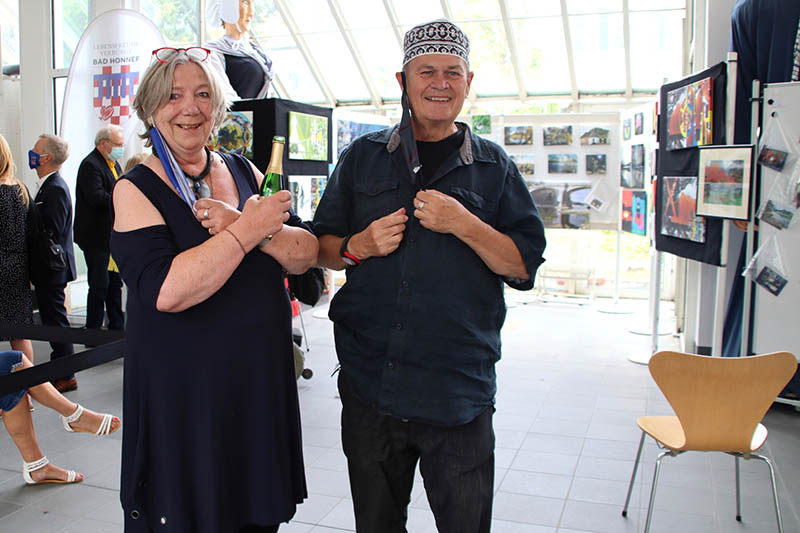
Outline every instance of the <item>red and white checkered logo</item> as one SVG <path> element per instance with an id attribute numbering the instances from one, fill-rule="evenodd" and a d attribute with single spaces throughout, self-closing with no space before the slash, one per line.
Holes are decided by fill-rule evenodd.
<path id="1" fill-rule="evenodd" d="M 121 65 L 117 66 L 102 66 L 100 74 L 95 74 L 93 84 L 96 91 L 93 101 L 93 107 L 99 111 L 99 118 L 104 121 L 108 121 L 112 124 L 119 125 L 130 116 L 131 107 L 139 81 L 139 73 L 130 71 L 131 65 Z"/>

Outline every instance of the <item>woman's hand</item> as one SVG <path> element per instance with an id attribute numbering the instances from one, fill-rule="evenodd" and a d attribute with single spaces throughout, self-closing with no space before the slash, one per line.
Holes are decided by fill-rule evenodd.
<path id="1" fill-rule="evenodd" d="M 224 231 L 229 225 L 237 220 L 241 214 L 237 209 L 224 202 L 210 198 L 204 198 L 196 201 L 194 205 L 194 210 L 195 216 L 204 228 L 208 229 L 210 235 L 214 235 Z"/>
<path id="2" fill-rule="evenodd" d="M 269 197 L 251 196 L 246 202 L 239 218 L 236 222 L 237 234 L 241 239 L 246 240 L 251 244 L 255 245 L 267 236 L 274 236 L 283 229 L 283 225 L 289 218 L 289 211 L 291 207 L 291 194 L 287 191 L 280 191 Z"/>

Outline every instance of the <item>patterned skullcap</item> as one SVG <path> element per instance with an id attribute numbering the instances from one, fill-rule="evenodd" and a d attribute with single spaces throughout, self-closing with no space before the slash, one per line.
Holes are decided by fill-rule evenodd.
<path id="1" fill-rule="evenodd" d="M 464 60 L 469 70 L 469 52 L 470 46 L 468 37 L 462 30 L 448 20 L 440 19 L 434 21 L 418 25 L 406 32 L 403 45 L 404 52 L 403 67 L 416 57 L 432 54 L 442 54 L 455 56 Z"/>

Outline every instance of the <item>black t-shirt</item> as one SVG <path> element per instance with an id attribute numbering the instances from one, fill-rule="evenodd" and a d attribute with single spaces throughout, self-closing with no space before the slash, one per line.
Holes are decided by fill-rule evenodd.
<path id="1" fill-rule="evenodd" d="M 459 128 L 457 132 L 446 138 L 436 142 L 417 141 L 417 145 L 419 160 L 421 167 L 419 174 L 419 184 L 420 188 L 425 188 L 433 175 L 440 166 L 451 154 L 459 149 L 463 143 L 465 134 L 463 129 Z"/>

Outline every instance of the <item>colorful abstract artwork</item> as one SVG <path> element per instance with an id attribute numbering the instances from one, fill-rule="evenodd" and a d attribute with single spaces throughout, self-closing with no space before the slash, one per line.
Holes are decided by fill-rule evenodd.
<path id="1" fill-rule="evenodd" d="M 626 190 L 622 190 L 621 230 L 630 233 L 643 236 L 647 234 L 646 228 L 647 212 L 647 200 L 645 191 Z"/>
<path id="2" fill-rule="evenodd" d="M 289 111 L 289 124 L 288 155 L 289 159 L 299 160 L 328 161 L 328 117 Z"/>
<path id="3" fill-rule="evenodd" d="M 712 93 L 712 78 L 709 77 L 686 86 L 671 90 L 667 94 L 667 106 L 665 119 L 667 123 L 667 150 L 672 150 L 712 144 L 712 112 L 713 108 Z"/>
<path id="4" fill-rule="evenodd" d="M 701 243 L 705 242 L 705 219 L 697 214 L 696 209 L 697 205 L 698 177 L 663 177 L 664 197 L 663 211 L 661 215 L 661 234 Z"/>

